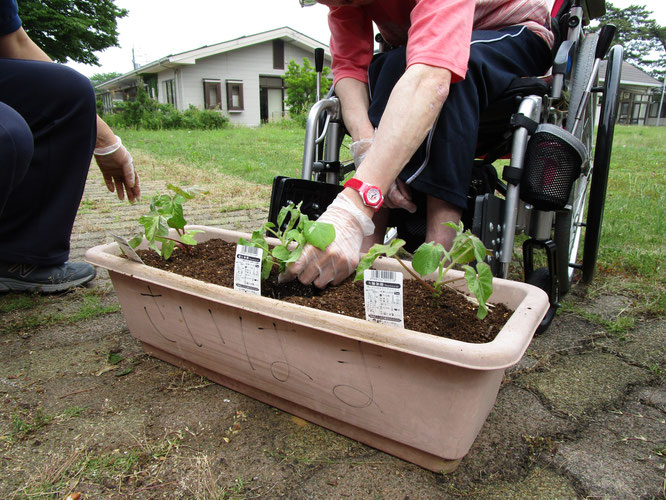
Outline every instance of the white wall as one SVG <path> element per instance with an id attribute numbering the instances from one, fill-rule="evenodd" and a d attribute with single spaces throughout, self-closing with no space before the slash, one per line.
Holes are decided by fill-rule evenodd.
<path id="1" fill-rule="evenodd" d="M 229 116 L 231 123 L 241 125 L 258 126 L 260 122 L 259 76 L 283 76 L 284 70 L 273 69 L 273 48 L 272 41 L 251 46 L 197 60 L 196 64 L 180 66 L 174 70 L 163 71 L 158 74 L 159 102 L 166 102 L 163 85 L 163 81 L 174 78 L 176 82 L 177 108 L 183 111 L 191 104 L 203 109 L 204 103 L 203 79 L 219 79 L 221 84 L 222 111 Z M 226 80 L 238 80 L 243 82 L 244 111 L 239 112 L 227 112 Z M 285 59 L 284 66 L 286 70 L 289 61 L 294 58 L 300 65 L 305 56 L 314 64 L 314 51 L 307 51 L 285 41 L 284 52 Z"/>

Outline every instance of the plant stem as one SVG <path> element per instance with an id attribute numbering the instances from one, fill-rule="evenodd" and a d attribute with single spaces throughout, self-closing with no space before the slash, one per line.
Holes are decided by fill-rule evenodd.
<path id="1" fill-rule="evenodd" d="M 177 247 L 181 248 L 187 252 L 188 253 L 192 252 L 190 247 L 192 246 L 192 245 L 185 243 L 177 239 L 165 236 L 160 236 L 162 239 L 174 241 Z"/>
<path id="2" fill-rule="evenodd" d="M 396 254 L 392 257 L 395 258 L 399 263 L 410 275 L 416 279 L 423 285 L 430 290 L 434 294 L 438 293 L 437 292 L 434 287 L 433 287 L 419 276 L 419 275 L 405 265 L 405 264 Z"/>

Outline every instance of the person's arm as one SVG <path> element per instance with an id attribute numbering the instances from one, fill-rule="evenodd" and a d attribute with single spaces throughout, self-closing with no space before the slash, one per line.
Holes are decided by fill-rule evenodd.
<path id="1" fill-rule="evenodd" d="M 353 78 L 344 78 L 337 82 L 335 88 L 335 92 L 340 101 L 342 114 L 345 125 L 353 141 L 357 141 L 373 137 L 374 133 L 374 128 L 368 118 L 369 99 L 368 86 L 367 84 Z"/>
<path id="2" fill-rule="evenodd" d="M 372 144 L 364 160 L 356 172 L 355 177 L 367 183 L 378 186 L 385 194 L 402 169 L 423 141 L 434 124 L 448 95 L 451 78 L 451 72 L 447 69 L 418 64 L 409 67 L 394 87 L 381 120 Z M 345 189 L 344 193 L 362 210 L 370 217 L 374 210 L 363 205 L 360 196 L 351 189 Z"/>
<path id="3" fill-rule="evenodd" d="M 11 59 L 20 59 L 35 60 L 51 62 L 47 54 L 32 41 L 21 26 L 18 30 L 0 37 L 0 57 Z"/>

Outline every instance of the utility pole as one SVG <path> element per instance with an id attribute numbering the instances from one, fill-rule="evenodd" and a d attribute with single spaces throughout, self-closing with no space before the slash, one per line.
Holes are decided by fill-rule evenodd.
<path id="1" fill-rule="evenodd" d="M 659 108 L 657 116 L 656 124 L 657 128 L 660 124 L 660 120 L 662 109 L 664 98 L 664 92 L 666 88 L 666 74 L 664 77 L 660 102 Z"/>

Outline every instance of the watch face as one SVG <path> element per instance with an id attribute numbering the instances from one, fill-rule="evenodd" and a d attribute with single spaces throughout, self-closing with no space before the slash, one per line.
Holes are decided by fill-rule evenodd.
<path id="1" fill-rule="evenodd" d="M 381 200 L 382 196 L 380 191 L 376 188 L 372 188 L 367 191 L 366 196 L 367 203 L 372 206 L 377 205 Z"/>

